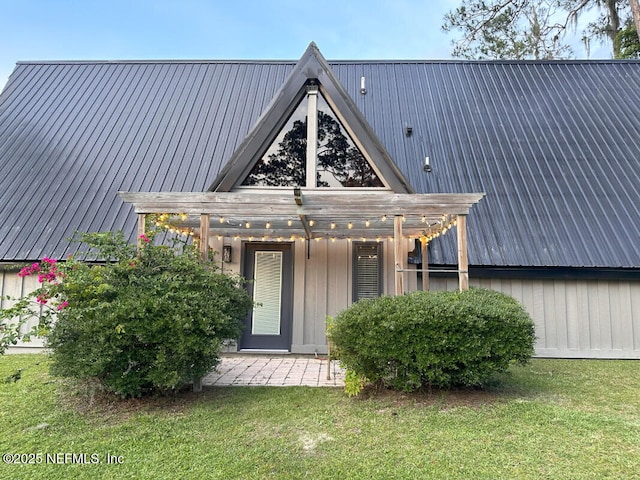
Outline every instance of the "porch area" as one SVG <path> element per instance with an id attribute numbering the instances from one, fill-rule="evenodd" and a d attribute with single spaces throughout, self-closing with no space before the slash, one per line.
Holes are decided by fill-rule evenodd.
<path id="1" fill-rule="evenodd" d="M 222 361 L 215 372 L 212 372 L 203 378 L 202 385 L 207 386 L 299 386 L 322 387 L 344 387 L 344 371 L 335 360 L 329 363 L 326 357 L 318 357 L 310 355 L 301 356 L 289 355 L 253 355 L 231 354 L 222 357 Z"/>

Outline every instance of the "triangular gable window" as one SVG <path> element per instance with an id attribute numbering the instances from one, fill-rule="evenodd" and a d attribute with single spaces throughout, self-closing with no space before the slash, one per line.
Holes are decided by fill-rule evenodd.
<path id="1" fill-rule="evenodd" d="M 307 102 L 304 98 L 298 106 L 281 131 L 261 158 L 256 164 L 242 184 L 254 186 L 305 186 L 306 168 L 307 132 Z"/>
<path id="2" fill-rule="evenodd" d="M 385 185 L 350 137 L 318 89 L 317 85 L 312 84 L 307 87 L 307 93 L 276 138 L 242 183 L 243 186 L 294 187 L 308 187 L 307 183 L 314 183 L 315 188 L 366 187 L 384 187 Z M 315 148 L 307 147 L 314 144 Z"/>
<path id="3" fill-rule="evenodd" d="M 318 99 L 318 118 L 316 168 L 316 187 L 385 187 L 364 156 L 356 146 L 327 103 L 321 93 Z"/>

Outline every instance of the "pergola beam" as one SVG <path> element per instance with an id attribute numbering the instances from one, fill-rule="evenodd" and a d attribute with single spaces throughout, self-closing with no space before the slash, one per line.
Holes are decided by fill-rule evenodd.
<path id="1" fill-rule="evenodd" d="M 144 193 L 118 192 L 124 201 L 133 205 L 138 217 L 138 229 L 144 233 L 145 214 L 185 214 L 199 217 L 199 225 L 192 220 L 182 221 L 181 226 L 190 225 L 199 229 L 201 257 L 207 259 L 209 235 L 290 240 L 304 235 L 305 239 L 332 238 L 379 240 L 394 238 L 395 292 L 399 295 L 404 293 L 403 279 L 406 250 L 404 239 L 412 237 L 439 235 L 452 226 L 453 218 L 457 219 L 458 266 L 460 291 L 469 287 L 466 220 L 471 207 L 483 197 L 484 193 L 456 194 L 397 194 L 385 192 L 360 192 L 355 189 L 345 189 L 341 192 L 320 190 L 282 189 L 274 191 L 252 190 L 237 192 L 178 192 Z M 424 264 L 428 270 L 427 248 L 424 244 L 422 254 Z M 428 289 L 428 275 L 423 276 L 423 286 Z"/>

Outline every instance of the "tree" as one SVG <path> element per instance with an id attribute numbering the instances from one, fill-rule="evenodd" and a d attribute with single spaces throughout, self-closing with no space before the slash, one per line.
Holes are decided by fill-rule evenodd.
<path id="1" fill-rule="evenodd" d="M 619 52 L 616 56 L 617 59 L 635 59 L 640 58 L 640 39 L 635 25 L 629 20 L 625 25 L 618 33 L 616 37 L 616 42 L 618 42 L 618 50 Z"/>
<path id="2" fill-rule="evenodd" d="M 625 19 L 631 18 L 631 13 L 638 4 L 637 0 L 471 0 L 445 15 L 443 29 L 448 32 L 460 31 L 463 36 L 454 42 L 453 56 L 480 59 L 535 59 L 568 58 L 573 53 L 565 38 L 565 33 L 571 28 L 576 28 L 578 21 L 584 13 L 595 11 L 599 14 L 596 20 L 589 23 L 583 31 L 583 41 L 588 48 L 592 40 L 606 41 L 611 44 L 614 57 L 619 55 L 619 46 L 615 39 Z M 638 21 L 640 24 L 640 8 L 638 8 Z"/>
<path id="3" fill-rule="evenodd" d="M 317 187 L 341 186 L 382 187 L 382 183 L 364 157 L 343 132 L 339 122 L 331 115 L 318 109 L 318 127 L 317 136 L 318 142 L 316 176 Z M 243 185 L 278 186 L 306 186 L 306 163 L 307 119 L 295 121 L 279 143 L 276 152 L 259 161 L 245 180 Z"/>

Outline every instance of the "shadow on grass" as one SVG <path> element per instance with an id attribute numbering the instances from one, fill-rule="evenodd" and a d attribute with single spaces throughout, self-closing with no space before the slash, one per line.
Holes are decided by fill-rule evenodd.
<path id="1" fill-rule="evenodd" d="M 357 397 L 348 398 L 342 389 L 310 387 L 268 387 L 264 386 L 204 387 L 202 392 L 194 393 L 187 387 L 170 395 L 156 395 L 139 398 L 123 399 L 102 389 L 98 384 L 59 381 L 58 397 L 61 405 L 86 417 L 118 423 L 138 414 L 156 414 L 172 416 L 181 415 L 199 406 L 214 409 L 226 407 L 241 408 L 253 408 L 265 403 L 281 401 L 287 404 L 303 403 L 307 397 L 315 400 L 319 397 L 344 405 L 357 405 L 363 402 L 374 402 L 382 408 L 386 406 L 432 408 L 444 410 L 459 407 L 480 408 L 507 402 L 514 399 L 531 400 L 553 394 L 553 379 L 536 373 L 530 366 L 514 367 L 507 372 L 496 376 L 480 387 L 442 389 L 436 388 L 423 388 L 414 392 L 407 393 L 369 385 Z"/>

